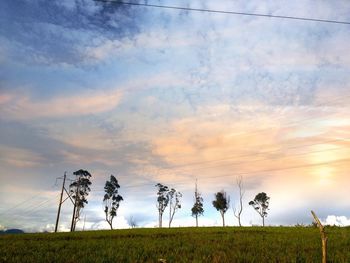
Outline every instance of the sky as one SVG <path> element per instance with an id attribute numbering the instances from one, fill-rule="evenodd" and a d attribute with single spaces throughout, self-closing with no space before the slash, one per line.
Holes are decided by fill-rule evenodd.
<path id="1" fill-rule="evenodd" d="M 109 228 L 104 219 L 103 200 L 105 182 L 112 173 L 118 180 L 123 201 L 114 224 L 116 228 L 127 228 L 131 216 L 142 227 L 157 227 L 156 184 L 162 183 L 183 193 L 182 207 L 175 215 L 172 226 L 195 226 L 195 221 L 191 214 L 196 179 L 204 201 L 204 214 L 199 220 L 200 226 L 219 226 L 222 218 L 212 205 L 215 193 L 224 189 L 230 197 L 231 206 L 226 215 L 226 223 L 232 226 L 238 224 L 232 209 L 238 202 L 237 176 L 243 178 L 244 192 L 242 222 L 244 226 L 261 225 L 261 218 L 248 204 L 259 192 L 266 192 L 270 199 L 270 207 L 266 221 L 267 225 L 311 224 L 310 209 L 314 210 L 325 224 L 350 225 L 350 201 L 348 196 L 350 153 L 350 55 L 350 25 L 340 24 L 177 10 L 96 2 L 89 0 L 5 0 L 0 2 L 0 190 L 0 229 L 19 228 L 29 231 L 53 231 L 64 171 L 72 179 L 74 170 L 85 169 L 92 174 L 91 192 L 76 229 L 98 229 Z M 148 4 L 164 5 L 344 21 L 350 21 L 350 2 L 325 0 L 275 1 L 220 0 L 214 1 L 148 0 Z M 67 200 L 62 206 L 59 231 L 69 230 L 73 206 Z M 165 211 L 163 225 L 167 225 L 168 215 Z"/>

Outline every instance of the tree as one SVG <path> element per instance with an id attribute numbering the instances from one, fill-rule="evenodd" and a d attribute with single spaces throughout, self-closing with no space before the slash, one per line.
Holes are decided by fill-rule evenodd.
<path id="1" fill-rule="evenodd" d="M 177 210 L 181 208 L 180 198 L 182 197 L 182 194 L 174 189 L 173 187 L 169 192 L 168 190 L 169 204 L 169 229 L 171 226 L 171 224 L 175 214 Z"/>
<path id="2" fill-rule="evenodd" d="M 255 209 L 262 218 L 263 224 L 264 227 L 265 225 L 265 216 L 266 218 L 268 214 L 267 212 L 269 204 L 270 196 L 269 198 L 265 192 L 261 192 L 256 195 L 253 201 L 250 201 L 249 204 L 250 205 Z"/>
<path id="3" fill-rule="evenodd" d="M 159 215 L 159 226 L 161 229 L 162 225 L 162 217 L 165 210 L 169 202 L 169 194 L 168 196 L 169 189 L 168 187 L 159 183 L 158 182 L 155 186 L 158 188 L 157 197 L 157 207 Z"/>
<path id="4" fill-rule="evenodd" d="M 191 210 L 192 212 L 192 216 L 196 218 L 196 227 L 198 227 L 198 217 L 202 215 L 203 215 L 204 211 L 203 206 L 203 199 L 198 191 L 197 186 L 197 182 L 196 180 L 195 189 L 194 204 Z"/>
<path id="5" fill-rule="evenodd" d="M 85 205 L 86 204 L 88 203 L 87 198 L 88 195 L 91 190 L 90 187 L 91 183 L 90 179 L 92 175 L 87 171 L 81 169 L 73 173 L 76 177 L 76 180 L 71 183 L 69 187 L 70 191 L 70 195 L 74 201 L 74 206 L 71 227 L 71 231 L 75 231 L 75 229 L 76 225 L 80 218 L 81 212 Z"/>
<path id="6" fill-rule="evenodd" d="M 133 227 L 131 228 L 136 228 L 138 225 L 137 220 L 133 217 L 135 216 L 130 215 L 132 216 L 129 216 L 127 221 L 128 221 L 129 226 Z"/>
<path id="7" fill-rule="evenodd" d="M 104 211 L 105 213 L 105 218 L 107 222 L 110 226 L 111 230 L 113 230 L 113 220 L 117 215 L 117 211 L 120 205 L 120 202 L 124 200 L 122 196 L 118 194 L 118 190 L 120 187 L 119 183 L 118 185 L 118 181 L 112 174 L 109 181 L 106 181 L 104 189 L 105 190 L 105 194 L 103 200 L 105 207 Z"/>
<path id="8" fill-rule="evenodd" d="M 243 181 L 242 176 L 240 176 L 236 178 L 236 184 L 238 188 L 239 192 L 239 205 L 237 209 L 235 205 L 233 205 L 233 210 L 234 216 L 238 219 L 238 223 L 240 227 L 242 226 L 241 223 L 241 216 L 243 209 L 243 197 L 245 192 L 243 189 Z"/>
<path id="9" fill-rule="evenodd" d="M 230 199 L 229 197 L 224 190 L 221 191 L 216 193 L 215 195 L 215 199 L 212 203 L 218 212 L 219 211 L 222 217 L 223 222 L 223 226 L 225 226 L 225 220 L 224 215 L 229 208 Z"/>

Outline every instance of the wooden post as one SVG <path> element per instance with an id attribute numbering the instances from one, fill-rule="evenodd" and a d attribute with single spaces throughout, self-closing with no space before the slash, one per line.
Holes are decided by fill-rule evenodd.
<path id="1" fill-rule="evenodd" d="M 62 201 L 63 193 L 65 185 L 66 175 L 66 171 L 64 174 L 62 188 L 60 196 L 60 198 L 58 210 L 56 221 L 55 228 L 55 232 L 57 232 L 58 228 L 59 218 L 60 216 L 61 206 L 63 202 Z"/>
<path id="2" fill-rule="evenodd" d="M 312 216 L 313 216 L 320 231 L 322 243 L 322 263 L 326 263 L 327 261 L 327 238 L 324 227 L 321 223 L 320 221 L 314 212 L 315 211 L 311 211 Z"/>

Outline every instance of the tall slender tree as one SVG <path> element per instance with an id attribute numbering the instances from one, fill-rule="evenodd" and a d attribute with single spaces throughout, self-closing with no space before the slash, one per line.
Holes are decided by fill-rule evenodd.
<path id="1" fill-rule="evenodd" d="M 71 227 L 71 231 L 75 231 L 76 225 L 77 223 L 80 219 L 80 217 L 82 210 L 88 202 L 87 197 L 91 189 L 90 190 L 91 180 L 90 182 L 91 175 L 88 171 L 81 169 L 73 173 L 76 177 L 75 181 L 72 182 L 69 187 L 71 196 L 74 201 L 74 206 Z"/>
<path id="2" fill-rule="evenodd" d="M 215 208 L 219 211 L 222 217 L 223 225 L 224 227 L 225 225 L 225 218 L 224 216 L 226 212 L 229 208 L 230 198 L 223 189 L 222 191 L 216 193 L 215 195 L 215 199 L 212 203 Z"/>
<path id="3" fill-rule="evenodd" d="M 168 192 L 169 200 L 169 229 L 171 226 L 171 224 L 173 220 L 174 216 L 177 211 L 177 210 L 181 208 L 181 204 L 180 199 L 182 196 L 182 194 L 173 188 Z"/>
<path id="4" fill-rule="evenodd" d="M 109 181 L 106 181 L 104 189 L 105 190 L 105 194 L 103 200 L 103 202 L 105 206 L 104 213 L 105 211 L 105 218 L 107 222 L 110 226 L 111 230 L 113 230 L 113 220 L 117 215 L 117 211 L 120 205 L 120 202 L 123 201 L 123 197 L 118 193 L 120 186 L 117 179 L 112 175 L 111 175 Z"/>
<path id="5" fill-rule="evenodd" d="M 198 191 L 197 184 L 197 179 L 196 182 L 195 187 L 194 204 L 191 210 L 192 212 L 192 216 L 195 217 L 196 221 L 196 227 L 198 227 L 198 217 L 202 215 L 203 215 L 204 211 L 203 206 L 203 199 Z"/>
<path id="6" fill-rule="evenodd" d="M 165 210 L 168 205 L 169 201 L 169 194 L 168 196 L 169 189 L 168 187 L 162 184 L 158 183 L 155 185 L 158 189 L 157 196 L 157 206 L 159 217 L 159 226 L 161 229 L 162 225 L 162 220 L 163 214 Z"/>
<path id="7" fill-rule="evenodd" d="M 265 216 L 266 218 L 268 214 L 267 212 L 269 205 L 269 201 L 270 199 L 265 192 L 260 192 L 262 193 L 258 193 L 255 197 L 254 200 L 250 201 L 249 203 L 262 218 L 263 226 L 265 226 Z"/>
<path id="8" fill-rule="evenodd" d="M 236 183 L 238 190 L 239 197 L 238 208 L 234 205 L 233 206 L 233 212 L 235 217 L 237 218 L 239 226 L 243 226 L 241 224 L 241 216 L 243 209 L 243 197 L 245 192 L 243 188 L 243 180 L 242 176 L 240 176 L 236 178 Z"/>

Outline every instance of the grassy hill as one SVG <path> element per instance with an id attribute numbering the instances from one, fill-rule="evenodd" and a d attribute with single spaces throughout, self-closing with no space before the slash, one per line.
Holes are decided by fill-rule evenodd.
<path id="1" fill-rule="evenodd" d="M 159 262 L 159 259 L 164 259 L 168 262 L 277 262 L 321 262 L 321 243 L 318 229 L 306 227 L 248 227 L 244 228 L 232 227 L 221 228 L 216 226 L 209 228 L 182 228 L 160 229 L 137 229 L 106 231 L 92 231 L 69 233 L 51 233 L 8 235 L 0 236 L 0 262 Z M 327 231 L 329 237 L 328 262 L 350 262 L 350 228 L 329 227 Z"/>

